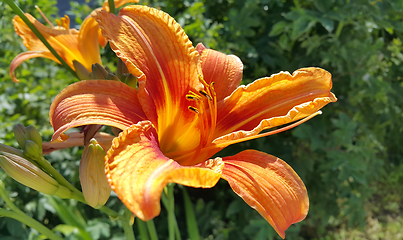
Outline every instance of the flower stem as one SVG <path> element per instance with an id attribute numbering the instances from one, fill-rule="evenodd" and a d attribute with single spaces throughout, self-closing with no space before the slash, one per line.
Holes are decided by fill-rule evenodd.
<path id="1" fill-rule="evenodd" d="M 122 217 L 119 218 L 123 227 L 126 239 L 127 240 L 135 240 L 134 232 L 133 231 L 133 227 L 131 221 L 131 215 L 132 213 L 127 209 L 125 209 L 125 212 Z"/>
<path id="2" fill-rule="evenodd" d="M 200 237 L 196 219 L 192 204 L 192 203 L 185 187 L 181 185 L 179 185 L 182 190 L 183 194 L 185 210 L 187 226 L 189 237 L 190 240 L 200 240 Z"/>
<path id="3" fill-rule="evenodd" d="M 41 158 L 37 158 L 35 159 L 40 166 L 47 172 L 60 184 L 64 186 L 72 191 L 72 195 L 74 194 L 75 199 L 77 200 L 85 203 L 84 197 L 83 197 L 82 193 L 69 182 L 46 160 L 43 156 Z"/>
<path id="4" fill-rule="evenodd" d="M 136 223 L 140 236 L 141 240 L 150 240 L 149 237 L 147 230 L 147 227 L 145 222 L 138 218 L 136 219 Z"/>
<path id="5" fill-rule="evenodd" d="M 22 211 L 16 206 L 14 204 L 7 195 L 4 184 L 1 180 L 0 182 L 0 195 L 11 210 L 12 211 L 1 208 L 0 209 L 0 216 L 9 217 L 15 219 L 20 222 L 36 230 L 40 233 L 48 237 L 49 239 L 54 240 L 63 240 L 63 238 L 57 235 L 52 231 L 39 222 L 29 216 Z"/>
<path id="6" fill-rule="evenodd" d="M 174 210 L 175 206 L 174 199 L 174 195 L 173 193 L 175 184 L 171 183 L 173 184 L 168 184 L 166 188 L 165 189 L 165 193 L 162 194 L 162 198 L 161 198 L 164 205 L 167 210 L 168 214 L 168 224 L 169 236 L 169 240 L 181 240 L 180 232 L 177 223 Z"/>
<path id="7" fill-rule="evenodd" d="M 54 49 L 43 36 L 25 15 L 24 13 L 18 5 L 11 0 L 4 0 L 10 7 L 14 12 L 16 14 L 20 17 L 31 30 L 42 42 L 49 50 L 60 62 L 62 66 L 69 70 L 73 75 L 74 76 L 78 78 L 76 73 Z"/>
<path id="8" fill-rule="evenodd" d="M 115 0 L 108 0 L 109 8 L 109 12 L 113 14 L 117 13 L 116 12 L 114 1 Z"/>
<path id="9" fill-rule="evenodd" d="M 156 230 L 153 220 L 150 220 L 146 222 L 147 227 L 148 227 L 150 238 L 152 240 L 158 240 L 158 236 Z"/>

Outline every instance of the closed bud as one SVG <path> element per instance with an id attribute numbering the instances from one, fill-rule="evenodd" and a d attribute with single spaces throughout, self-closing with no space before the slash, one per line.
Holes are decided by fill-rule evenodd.
<path id="1" fill-rule="evenodd" d="M 15 126 L 14 124 L 13 130 L 15 137 L 17 141 L 17 142 L 21 148 L 21 149 L 25 149 L 25 143 L 27 139 L 26 138 L 25 131 L 26 127 L 21 124 L 16 124 Z"/>
<path id="2" fill-rule="evenodd" d="M 100 64 L 96 63 L 92 65 L 92 78 L 95 79 L 107 79 L 108 75 L 108 71 L 103 68 Z"/>
<path id="3" fill-rule="evenodd" d="M 85 147 L 80 164 L 79 175 L 81 183 L 83 194 L 85 199 L 88 204 L 94 208 L 99 208 L 103 206 L 109 198 L 111 190 L 108 184 L 105 174 L 104 165 L 104 161 L 105 153 L 103 149 L 94 138 L 90 140 L 89 145 Z"/>
<path id="4" fill-rule="evenodd" d="M 0 155 L 4 152 L 9 153 L 22 157 L 24 157 L 24 155 L 22 151 L 18 149 L 5 145 L 0 143 Z"/>
<path id="5" fill-rule="evenodd" d="M 118 60 L 117 69 L 117 76 L 120 80 L 124 74 L 128 74 L 129 72 L 124 62 L 119 58 Z"/>
<path id="6" fill-rule="evenodd" d="M 135 75 L 129 74 L 126 79 L 126 82 L 125 83 L 129 86 L 135 88 L 137 88 L 137 77 L 133 76 Z"/>
<path id="7" fill-rule="evenodd" d="M 42 155 L 42 150 L 34 141 L 28 140 L 27 139 L 25 146 L 24 155 L 30 158 L 35 159 L 41 159 Z"/>
<path id="8" fill-rule="evenodd" d="M 6 152 L 1 152 L 0 157 L 0 165 L 8 175 L 18 182 L 35 190 L 49 195 L 53 195 L 57 194 L 61 197 L 68 198 L 71 194 L 70 190 L 66 191 L 64 186 L 60 186 L 58 182 L 42 170 L 31 162 L 26 159 L 14 154 Z"/>
<path id="9" fill-rule="evenodd" d="M 73 60 L 73 64 L 75 69 L 75 71 L 77 75 L 80 80 L 86 80 L 90 79 L 90 73 L 83 64 L 82 64 L 76 60 Z"/>
<path id="10" fill-rule="evenodd" d="M 27 141 L 28 140 L 30 140 L 36 143 L 41 150 L 42 148 L 42 138 L 40 134 L 36 128 L 34 126 L 30 125 L 25 128 L 25 133 Z"/>

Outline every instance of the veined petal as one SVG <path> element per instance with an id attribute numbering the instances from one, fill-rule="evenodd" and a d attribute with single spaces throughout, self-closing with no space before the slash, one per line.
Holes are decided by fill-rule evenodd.
<path id="1" fill-rule="evenodd" d="M 225 166 L 222 172 L 222 177 L 228 181 L 232 189 L 249 205 L 260 213 L 273 227 L 279 235 L 283 238 L 285 237 L 285 231 L 290 225 L 301 221 L 306 217 L 309 207 L 309 201 L 305 185 L 299 177 L 291 167 L 283 161 L 273 156 L 253 150 L 247 150 L 233 156 L 223 158 Z"/>
<path id="2" fill-rule="evenodd" d="M 116 53 L 119 58 L 123 60 L 131 73 L 139 78 L 139 96 L 141 103 L 154 103 L 155 107 L 143 108 L 149 119 L 157 128 L 159 134 L 170 127 L 184 124 L 178 124 L 178 118 L 182 121 L 191 121 L 195 118 L 195 114 L 188 110 L 189 103 L 184 96 L 191 90 L 199 87 L 197 68 L 198 53 L 178 23 L 166 13 L 149 7 L 135 5 L 123 8 L 117 17 L 104 11 L 98 14 L 98 21 L 104 36 L 109 40 L 111 47 Z"/>
<path id="3" fill-rule="evenodd" d="M 59 63 L 59 62 L 54 56 L 51 52 L 47 51 L 27 51 L 29 52 L 25 52 L 21 53 L 14 58 L 10 64 L 9 74 L 14 82 L 18 83 L 20 81 L 15 77 L 14 73 L 15 69 L 25 61 L 32 58 L 41 57 L 50 59 Z"/>
<path id="4" fill-rule="evenodd" d="M 74 69 L 73 60 L 76 60 L 80 62 L 83 60 L 79 49 L 77 43 L 78 31 L 75 29 L 56 29 L 45 26 L 29 14 L 26 13 L 27 18 L 31 21 L 38 30 L 55 50 L 66 62 L 68 65 Z M 31 51 L 49 51 L 30 29 L 23 21 L 19 16 L 15 16 L 13 20 L 16 32 L 23 40 L 24 45 Z"/>
<path id="5" fill-rule="evenodd" d="M 50 121 L 55 131 L 53 136 L 53 140 L 57 139 L 60 134 L 70 128 L 85 125 L 96 124 L 112 126 L 123 129 L 147 118 L 142 110 L 137 97 L 137 90 L 117 81 L 105 80 L 88 80 L 78 82 L 68 86 L 60 93 L 55 98 L 50 108 Z"/>
<path id="6" fill-rule="evenodd" d="M 90 15 L 84 21 L 81 26 L 78 37 L 78 48 L 83 58 L 79 59 L 75 59 L 87 68 L 87 70 L 91 71 L 92 64 L 98 63 L 102 65 L 100 53 L 100 49 L 99 28 L 98 24 L 95 19 L 95 18 Z"/>
<path id="7" fill-rule="evenodd" d="M 148 221 L 156 216 L 160 213 L 160 199 L 163 189 L 168 183 L 173 182 L 188 186 L 196 187 L 209 188 L 214 186 L 220 178 L 223 165 L 221 159 L 211 160 L 196 167 L 183 167 L 176 162 L 164 156 L 159 148 L 157 140 L 156 132 L 150 121 L 143 121 L 121 132 L 118 137 L 114 139 L 111 149 L 107 153 L 105 165 L 107 178 L 112 189 L 129 209 L 138 217 L 144 221 Z"/>
<path id="8" fill-rule="evenodd" d="M 196 48 L 201 55 L 200 60 L 204 80 L 208 83 L 214 82 L 214 88 L 217 95 L 217 101 L 219 101 L 230 95 L 240 84 L 242 79 L 243 69 L 243 65 L 241 61 L 237 56 L 233 55 L 226 55 L 218 51 L 208 49 L 207 50 L 203 44 L 199 43 Z"/>
<path id="9" fill-rule="evenodd" d="M 287 72 L 281 72 L 270 77 L 257 80 L 247 86 L 241 86 L 232 93 L 229 97 L 218 103 L 218 120 L 215 137 L 218 137 L 236 131 L 250 131 L 250 134 L 256 134 L 265 129 L 288 123 L 305 117 L 314 113 L 324 106 L 328 103 L 337 101 L 337 98 L 330 91 L 332 85 L 330 73 L 320 68 L 305 68 L 295 71 L 292 75 Z"/>

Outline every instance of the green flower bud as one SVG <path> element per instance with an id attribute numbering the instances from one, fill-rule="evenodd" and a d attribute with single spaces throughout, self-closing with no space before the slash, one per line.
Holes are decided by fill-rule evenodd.
<path id="1" fill-rule="evenodd" d="M 105 153 L 103 149 L 94 138 L 90 140 L 90 144 L 85 147 L 80 164 L 79 175 L 81 183 L 83 194 L 85 199 L 88 204 L 94 208 L 99 208 L 103 206 L 109 198 L 111 190 L 108 184 L 105 174 L 104 165 L 104 161 Z"/>
<path id="2" fill-rule="evenodd" d="M 91 79 L 90 77 L 90 73 L 83 64 L 82 64 L 76 60 L 73 60 L 73 64 L 77 75 L 80 80 L 87 80 Z"/>
<path id="3" fill-rule="evenodd" d="M 137 77 L 133 76 L 135 75 L 129 74 L 126 79 L 126 82 L 125 83 L 129 86 L 135 88 L 137 88 Z"/>
<path id="4" fill-rule="evenodd" d="M 17 141 L 17 142 L 21 148 L 21 149 L 25 149 L 25 143 L 27 139 L 26 136 L 25 131 L 26 127 L 21 124 L 16 124 L 15 126 L 14 124 L 13 130 L 15 137 Z"/>
<path id="5" fill-rule="evenodd" d="M 42 148 L 42 138 L 40 134 L 36 128 L 34 126 L 30 125 L 25 128 L 26 139 L 29 140 L 30 140 L 36 143 L 41 150 Z"/>
<path id="6" fill-rule="evenodd" d="M 69 195 L 65 188 L 66 187 L 60 186 L 58 182 L 31 162 L 26 159 L 14 154 L 6 152 L 2 152 L 0 156 L 0 165 L 10 177 L 24 185 L 29 187 L 33 189 L 48 195 L 53 195 L 57 194 L 58 196 L 68 198 L 71 193 Z"/>
<path id="7" fill-rule="evenodd" d="M 9 153 L 22 157 L 24 157 L 24 155 L 22 151 L 18 149 L 5 145 L 0 143 L 0 155 L 4 152 Z"/>
<path id="8" fill-rule="evenodd" d="M 40 147 L 33 141 L 29 140 L 27 140 L 25 146 L 24 155 L 30 158 L 35 159 L 39 159 L 43 156 L 42 153 L 42 148 L 38 148 Z"/>
<path id="9" fill-rule="evenodd" d="M 92 78 L 95 79 L 107 79 L 108 75 L 108 71 L 103 68 L 100 64 L 96 63 L 92 65 Z"/>
<path id="10" fill-rule="evenodd" d="M 70 198 L 72 191 L 67 188 L 61 185 L 60 184 L 57 190 L 53 195 L 54 195 L 61 198 Z"/>

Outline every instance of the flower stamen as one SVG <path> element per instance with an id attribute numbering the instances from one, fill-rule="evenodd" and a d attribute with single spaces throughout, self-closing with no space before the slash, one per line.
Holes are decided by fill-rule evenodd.
<path id="1" fill-rule="evenodd" d="M 41 10 L 39 7 L 40 6 L 35 5 L 35 7 L 39 12 L 46 22 L 53 28 L 55 27 L 49 20 Z"/>

